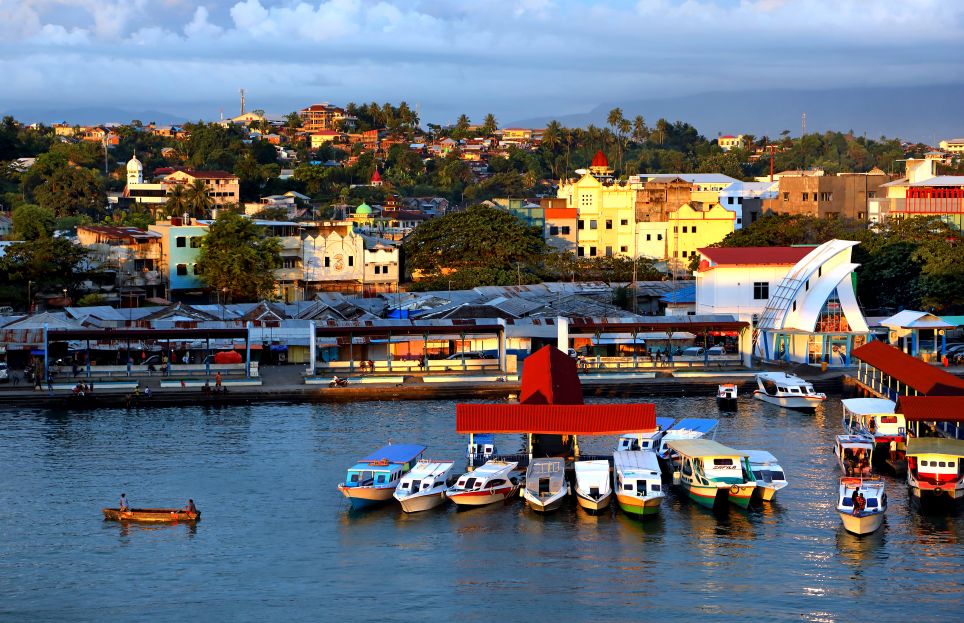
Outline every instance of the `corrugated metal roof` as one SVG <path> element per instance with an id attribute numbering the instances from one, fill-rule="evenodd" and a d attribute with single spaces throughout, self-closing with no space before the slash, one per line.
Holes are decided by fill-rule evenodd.
<path id="1" fill-rule="evenodd" d="M 701 456 L 744 456 L 742 451 L 731 448 L 712 440 L 704 439 L 687 439 L 683 440 L 678 440 L 666 441 L 669 447 L 683 455 L 692 457 Z"/>
<path id="2" fill-rule="evenodd" d="M 956 422 L 964 422 L 964 396 L 903 396 L 898 398 L 897 407 L 897 412 L 903 414 L 906 421 L 916 421 L 935 422 L 939 421 Z"/>
<path id="3" fill-rule="evenodd" d="M 634 432 L 652 432 L 656 430 L 655 404 L 635 404 L 576 405 L 520 404 L 459 404 L 456 408 L 456 432 L 463 434 L 480 432 L 489 433 L 526 433 L 570 435 L 615 435 Z"/>
<path id="4" fill-rule="evenodd" d="M 912 456 L 926 454 L 947 454 L 960 457 L 964 457 L 964 440 L 949 439 L 941 438 L 909 438 L 907 441 L 907 447 L 906 452 L 907 456 Z"/>
<path id="5" fill-rule="evenodd" d="M 923 362 L 879 341 L 874 340 L 854 350 L 851 355 L 903 383 L 920 393 L 926 395 L 964 395 L 964 380 Z"/>
<path id="6" fill-rule="evenodd" d="M 716 265 L 795 265 L 817 247 L 710 247 L 697 250 L 708 258 Z"/>

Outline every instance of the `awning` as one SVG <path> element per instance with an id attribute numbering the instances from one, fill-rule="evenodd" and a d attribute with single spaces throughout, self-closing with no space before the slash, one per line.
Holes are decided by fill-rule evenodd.
<path id="1" fill-rule="evenodd" d="M 964 380 L 949 373 L 908 355 L 893 347 L 875 340 L 853 350 L 852 356 L 921 393 L 929 396 L 942 395 L 964 395 Z"/>
<path id="2" fill-rule="evenodd" d="M 943 438 L 911 438 L 907 440 L 906 455 L 913 456 L 927 454 L 943 454 L 955 456 L 964 457 L 964 440 L 960 440 Z"/>
<path id="3" fill-rule="evenodd" d="M 897 403 L 897 412 L 903 414 L 907 422 L 917 421 L 932 422 L 964 422 L 964 396 L 900 396 Z"/>
<path id="4" fill-rule="evenodd" d="M 478 433 L 528 433 L 570 435 L 617 435 L 627 433 L 656 431 L 655 405 L 647 403 L 637 404 L 554 405 L 550 404 L 459 404 L 456 408 L 456 429 L 459 434 Z"/>

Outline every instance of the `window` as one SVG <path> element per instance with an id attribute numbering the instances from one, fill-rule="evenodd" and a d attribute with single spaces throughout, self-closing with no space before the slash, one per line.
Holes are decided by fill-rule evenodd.
<path id="1" fill-rule="evenodd" d="M 788 192 L 784 192 L 783 195 L 783 200 L 786 202 L 788 202 L 790 197 L 790 193 Z"/>
<path id="2" fill-rule="evenodd" d="M 802 201 L 809 201 L 809 193 L 802 193 Z"/>
<path id="3" fill-rule="evenodd" d="M 612 257 L 613 253 L 613 249 L 612 246 L 607 246 L 605 251 L 606 257 Z"/>
<path id="4" fill-rule="evenodd" d="M 833 196 L 832 192 L 821 192 L 820 195 L 820 201 L 831 201 L 833 200 Z"/>
<path id="5" fill-rule="evenodd" d="M 202 237 L 200 236 L 190 237 L 190 248 L 201 248 Z"/>
<path id="6" fill-rule="evenodd" d="M 329 266 L 330 268 L 330 257 L 328 256 L 327 255 L 324 259 L 324 267 L 328 268 Z"/>
<path id="7" fill-rule="evenodd" d="M 818 277 L 821 277 L 822 275 L 822 266 L 818 267 Z"/>
<path id="8" fill-rule="evenodd" d="M 688 227 L 687 226 L 683 226 L 682 229 L 682 233 L 687 233 L 688 229 Z"/>
<path id="9" fill-rule="evenodd" d="M 876 198 L 876 191 L 868 191 L 867 196 L 869 198 Z"/>
<path id="10" fill-rule="evenodd" d="M 684 258 L 688 256 L 688 251 L 685 250 L 681 252 L 682 257 L 684 257 Z"/>
<path id="11" fill-rule="evenodd" d="M 375 265 L 374 268 L 374 274 L 380 274 L 381 270 L 381 268 L 379 265 Z"/>
<path id="12" fill-rule="evenodd" d="M 657 240 L 659 241 L 663 240 L 663 238 L 662 234 L 657 234 Z"/>
<path id="13" fill-rule="evenodd" d="M 590 220 L 589 223 L 589 227 L 592 231 L 593 230 L 597 229 L 597 221 L 595 220 Z"/>
<path id="14" fill-rule="evenodd" d="M 679 228 L 678 226 L 674 226 L 674 233 L 679 233 Z"/>
<path id="15" fill-rule="evenodd" d="M 729 458 L 714 458 L 713 461 L 714 466 L 733 466 L 733 460 Z"/>
<path id="16" fill-rule="evenodd" d="M 584 220 L 580 219 L 581 220 L 578 220 L 577 226 L 578 230 L 584 230 L 585 228 L 585 224 Z"/>
<path id="17" fill-rule="evenodd" d="M 754 282 L 753 287 L 753 300 L 767 300 L 769 297 L 769 282 Z"/>
<path id="18" fill-rule="evenodd" d="M 550 226 L 549 229 L 549 234 L 553 236 L 555 236 L 559 235 L 559 227 L 557 226 Z"/>
<path id="19" fill-rule="evenodd" d="M 560 229 L 562 235 L 570 235 L 570 226 L 562 226 Z"/>
<path id="20" fill-rule="evenodd" d="M 792 311 L 795 312 L 797 307 L 797 305 L 796 301 L 793 301 L 792 306 Z"/>
<path id="21" fill-rule="evenodd" d="M 584 257 L 585 255 L 584 247 L 579 246 L 577 250 L 577 256 L 580 257 Z"/>
<path id="22" fill-rule="evenodd" d="M 605 228 L 610 231 L 613 227 L 613 223 L 611 219 L 607 219 L 605 222 Z"/>
<path id="23" fill-rule="evenodd" d="M 692 226 L 691 229 L 691 233 L 696 233 L 697 231 L 697 230 L 696 226 Z"/>
<path id="24" fill-rule="evenodd" d="M 646 242 L 651 241 L 651 234 L 646 234 Z"/>
<path id="25" fill-rule="evenodd" d="M 591 257 L 595 257 L 597 253 L 596 252 L 597 250 L 595 246 L 590 246 L 589 249 L 589 256 Z"/>
<path id="26" fill-rule="evenodd" d="M 727 203 L 730 205 L 734 204 L 734 197 L 728 197 L 727 199 Z"/>
<path id="27" fill-rule="evenodd" d="M 743 224 L 742 223 L 742 218 L 737 218 L 736 220 L 736 224 L 739 225 Z"/>
<path id="28" fill-rule="evenodd" d="M 865 213 L 860 211 L 858 211 L 857 214 L 857 219 L 864 219 L 865 217 Z"/>
<path id="29" fill-rule="evenodd" d="M 621 219 L 620 222 L 620 226 L 628 226 L 628 219 Z"/>
<path id="30" fill-rule="evenodd" d="M 348 259 L 348 266 L 351 267 L 354 265 L 354 258 L 353 256 L 349 256 Z"/>
<path id="31" fill-rule="evenodd" d="M 628 251 L 628 246 L 621 246 L 620 249 L 620 253 L 627 253 Z"/>
<path id="32" fill-rule="evenodd" d="M 196 264 L 193 264 L 193 274 L 195 275 L 199 275 L 201 274 L 200 265 Z"/>
<path id="33" fill-rule="evenodd" d="M 175 241 L 176 247 L 180 248 L 184 248 L 186 245 L 186 238 L 182 236 L 178 236 L 180 237 L 176 237 Z"/>
<path id="34" fill-rule="evenodd" d="M 176 274 L 179 276 L 185 276 L 188 274 L 187 265 L 185 264 L 178 264 L 176 267 Z"/>
<path id="35" fill-rule="evenodd" d="M 809 278 L 805 283 L 805 291 L 808 291 L 809 289 Z"/>

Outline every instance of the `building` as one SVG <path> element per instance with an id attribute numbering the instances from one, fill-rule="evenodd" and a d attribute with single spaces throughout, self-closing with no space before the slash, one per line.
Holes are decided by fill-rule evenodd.
<path id="1" fill-rule="evenodd" d="M 126 166 L 126 185 L 122 196 L 125 200 L 122 207 L 142 206 L 156 213 L 166 203 L 168 188 L 162 183 L 145 183 L 143 175 L 143 165 L 134 154 Z"/>
<path id="2" fill-rule="evenodd" d="M 868 220 L 869 201 L 884 194 L 883 186 L 889 181 L 888 176 L 881 170 L 876 168 L 866 173 L 842 173 L 835 175 L 812 174 L 805 172 L 801 174 L 791 174 L 785 172 L 779 176 L 776 197 L 763 199 L 763 209 L 765 213 L 792 214 L 800 214 L 819 217 L 842 217 L 860 220 Z"/>
<path id="3" fill-rule="evenodd" d="M 640 222 L 655 221 L 667 221 L 669 214 L 685 204 L 690 204 L 693 200 L 692 196 L 693 190 L 692 184 L 677 176 L 657 176 L 644 179 L 637 176 L 630 177 L 630 181 L 636 190 L 635 211 L 636 220 Z"/>
<path id="4" fill-rule="evenodd" d="M 743 134 L 737 136 L 727 135 L 720 136 L 717 140 L 718 146 L 724 151 L 729 151 L 735 148 L 743 148 L 747 145 Z"/>
<path id="5" fill-rule="evenodd" d="M 696 274 L 696 314 L 731 314 L 750 324 L 755 330 L 744 335 L 739 346 L 748 366 L 750 354 L 765 361 L 778 361 L 839 366 L 849 365 L 853 349 L 865 343 L 869 335 L 869 329 L 857 302 L 853 286 L 853 272 L 858 265 L 851 263 L 851 250 L 858 242 L 833 240 L 816 247 L 700 248 L 701 260 Z"/>
<path id="6" fill-rule="evenodd" d="M 119 293 L 121 306 L 136 308 L 145 297 L 163 297 L 165 287 L 161 268 L 163 255 L 160 233 L 131 227 L 121 227 L 98 225 L 82 225 L 77 227 L 77 239 L 79 244 L 88 250 L 90 260 L 100 273 L 110 273 L 116 277 L 110 292 Z"/>
<path id="7" fill-rule="evenodd" d="M 119 144 L 120 137 L 109 129 L 101 126 L 93 126 L 95 127 L 82 128 L 78 136 L 81 140 L 105 144 L 112 147 Z"/>
<path id="8" fill-rule="evenodd" d="M 940 149 L 951 154 L 964 154 L 964 138 L 954 138 L 956 139 L 942 140 L 939 145 Z"/>
<path id="9" fill-rule="evenodd" d="M 777 182 L 747 182 L 737 181 L 720 191 L 718 195 L 719 204 L 736 214 L 735 229 L 740 229 L 745 225 L 751 224 L 760 218 L 763 208 L 763 199 L 776 199 L 778 186 Z"/>
<path id="10" fill-rule="evenodd" d="M 312 149 L 317 149 L 326 144 L 338 141 L 343 141 L 345 136 L 343 133 L 332 130 L 319 130 L 313 132 L 309 135 L 310 147 Z"/>
<path id="11" fill-rule="evenodd" d="M 515 198 L 494 198 L 481 203 L 506 211 L 516 216 L 527 225 L 533 227 L 543 228 L 545 224 L 545 219 L 544 210 L 539 199 Z"/>
<path id="12" fill-rule="evenodd" d="M 212 201 L 214 206 L 219 206 L 239 203 L 240 189 L 239 179 L 236 175 L 222 171 L 201 171 L 190 169 L 178 169 L 164 177 L 162 183 L 169 193 L 175 185 L 190 186 L 195 182 L 199 180 L 204 183 L 208 190 L 208 194 Z"/>
<path id="13" fill-rule="evenodd" d="M 297 276 L 300 281 L 299 286 L 309 299 L 316 292 L 336 292 L 366 294 L 397 291 L 400 258 L 398 248 L 356 231 L 352 223 L 342 221 L 307 224 L 301 238 L 301 275 Z"/>
<path id="14" fill-rule="evenodd" d="M 636 192 L 629 184 L 616 183 L 612 181 L 612 171 L 603 152 L 599 150 L 593 159 L 589 171 L 576 181 L 564 181 L 558 189 L 557 197 L 566 201 L 566 207 L 577 209 L 576 253 L 577 257 L 622 256 L 633 257 Z"/>
<path id="15" fill-rule="evenodd" d="M 698 249 L 718 242 L 734 231 L 736 215 L 717 204 L 704 206 L 685 204 L 668 214 L 666 221 L 649 221 L 637 223 L 636 255 L 661 260 L 669 260 L 672 267 L 685 267 L 694 256 L 698 255 Z"/>
<path id="16" fill-rule="evenodd" d="M 549 246 L 556 250 L 576 253 L 577 241 L 578 209 L 567 207 L 567 203 L 564 199 L 552 198 L 544 198 L 539 201 L 543 207 L 544 223 L 544 238 Z"/>
<path id="17" fill-rule="evenodd" d="M 937 166 L 942 159 L 934 156 L 930 156 L 923 159 L 909 159 L 906 164 L 906 176 L 884 185 L 885 196 L 872 199 L 869 205 L 869 220 L 874 223 L 881 223 L 890 218 L 898 219 L 917 216 L 937 216 L 949 224 L 960 229 L 964 226 L 964 176 L 937 176 Z"/>
<path id="18" fill-rule="evenodd" d="M 340 126 L 343 122 L 349 126 L 354 125 L 355 118 L 348 115 L 344 109 L 327 103 L 322 103 L 309 106 L 299 111 L 299 115 L 302 121 L 302 129 L 307 132 L 312 133 L 331 130 L 341 130 Z"/>
<path id="19" fill-rule="evenodd" d="M 169 220 L 161 221 L 149 226 L 149 230 L 160 237 L 161 255 L 158 267 L 169 286 L 169 292 L 171 296 L 189 291 L 203 289 L 205 285 L 201 279 L 197 261 L 200 252 L 201 238 L 207 234 L 208 223 L 187 218 L 173 217 Z"/>

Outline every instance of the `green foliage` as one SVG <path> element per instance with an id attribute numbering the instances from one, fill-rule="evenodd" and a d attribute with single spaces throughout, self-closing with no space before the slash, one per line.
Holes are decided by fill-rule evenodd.
<path id="1" fill-rule="evenodd" d="M 226 293 L 228 300 L 240 302 L 260 300 L 271 295 L 274 288 L 274 277 L 273 270 L 281 265 L 279 240 L 266 234 L 264 229 L 255 225 L 252 221 L 228 210 L 220 213 L 203 238 L 198 261 L 202 279 L 213 290 Z"/>
<path id="2" fill-rule="evenodd" d="M 186 186 L 184 190 L 184 200 L 186 209 L 189 214 L 195 218 L 204 219 L 209 218 L 211 210 L 214 204 L 208 193 L 207 185 L 201 179 L 195 179 L 191 184 Z"/>
<path id="3" fill-rule="evenodd" d="M 98 216 L 104 212 L 106 198 L 100 176 L 88 169 L 73 167 L 65 167 L 57 170 L 42 184 L 34 189 L 33 193 L 41 207 L 51 210 L 58 216 L 72 216 L 80 214 L 91 216 Z"/>
<path id="4" fill-rule="evenodd" d="M 636 270 L 634 275 L 632 258 L 622 256 L 602 257 L 576 257 L 572 252 L 554 252 L 544 255 L 541 272 L 547 280 L 562 281 L 570 280 L 616 282 L 631 282 L 634 278 L 638 281 L 660 281 L 665 279 L 666 275 L 659 271 L 652 259 L 641 257 L 636 259 Z"/>
<path id="5" fill-rule="evenodd" d="M 27 307 L 27 289 L 28 281 L 32 282 L 33 294 L 46 292 L 51 293 L 59 292 L 62 288 L 74 289 L 82 276 L 75 269 L 80 261 L 86 257 L 87 251 L 64 238 L 54 237 L 42 237 L 30 241 L 16 242 L 6 248 L 4 257 L 0 258 L 0 300 L 3 304 L 12 305 L 22 309 Z"/>
<path id="6" fill-rule="evenodd" d="M 410 108 L 406 102 L 402 101 L 397 107 L 389 103 L 381 105 L 374 102 L 360 105 L 350 102 L 345 108 L 346 112 L 357 119 L 355 130 L 361 132 L 376 129 L 386 129 L 391 133 L 408 133 L 418 128 L 419 120 L 417 113 Z"/>
<path id="7" fill-rule="evenodd" d="M 533 283 L 539 281 L 534 266 L 541 258 L 546 248 L 539 228 L 527 227 L 514 216 L 505 211 L 484 206 L 474 206 L 463 211 L 451 213 L 427 222 L 417 228 L 403 246 L 409 270 L 421 273 L 426 280 L 438 284 L 451 280 L 455 283 L 489 284 Z"/>
<path id="8" fill-rule="evenodd" d="M 81 296 L 77 301 L 76 305 L 80 307 L 99 306 L 107 305 L 107 299 L 103 295 L 94 293 Z"/>
<path id="9" fill-rule="evenodd" d="M 56 216 L 52 210 L 32 204 L 25 204 L 15 209 L 12 214 L 13 228 L 12 234 L 14 239 L 28 241 L 50 237 L 55 230 Z"/>

